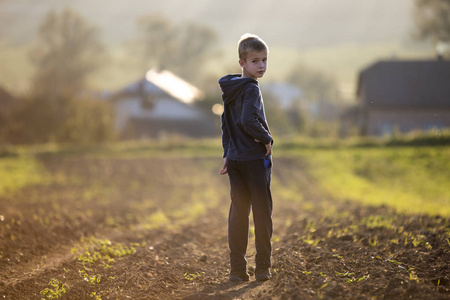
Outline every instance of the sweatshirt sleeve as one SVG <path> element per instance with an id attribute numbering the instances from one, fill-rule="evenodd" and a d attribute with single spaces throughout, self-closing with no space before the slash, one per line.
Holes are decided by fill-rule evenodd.
<path id="1" fill-rule="evenodd" d="M 261 109 L 263 104 L 262 103 L 259 88 L 255 87 L 252 87 L 246 90 L 244 99 L 243 103 L 242 116 L 242 121 L 244 128 L 245 132 L 254 138 L 265 144 L 272 142 L 272 137 L 267 129 L 263 125 L 260 118 Z"/>
<path id="2" fill-rule="evenodd" d="M 225 120 L 224 113 L 222 113 L 221 118 L 221 122 L 222 138 L 223 154 L 223 158 L 227 157 L 228 150 L 230 138 L 227 127 L 225 123 Z"/>

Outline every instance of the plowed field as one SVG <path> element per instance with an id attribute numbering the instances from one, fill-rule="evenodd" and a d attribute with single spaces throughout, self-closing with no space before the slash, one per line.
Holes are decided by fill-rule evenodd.
<path id="1" fill-rule="evenodd" d="M 324 191 L 307 171 L 307 164 L 302 157 L 275 157 L 272 188 L 274 199 L 273 278 L 263 284 L 252 279 L 247 283 L 237 284 L 228 282 L 227 215 L 229 204 L 229 186 L 227 177 L 218 175 L 222 159 L 207 157 L 176 157 L 160 155 L 153 157 L 134 157 L 50 156 L 37 157 L 43 180 L 2 194 L 0 200 L 0 299 L 158 299 L 450 299 L 450 223 L 447 217 L 436 215 L 398 213 L 386 206 L 375 207 L 334 199 L 333 194 Z M 255 265 L 252 230 L 248 257 L 250 266 Z"/>

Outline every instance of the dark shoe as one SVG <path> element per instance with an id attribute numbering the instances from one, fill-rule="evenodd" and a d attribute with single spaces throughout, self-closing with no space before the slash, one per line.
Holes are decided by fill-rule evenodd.
<path id="1" fill-rule="evenodd" d="M 232 282 L 238 282 L 249 281 L 249 274 L 246 272 L 231 272 L 229 277 L 229 281 Z"/>
<path id="2" fill-rule="evenodd" d="M 271 274 L 269 269 L 266 269 L 262 270 L 256 270 L 255 275 L 256 280 L 259 281 L 266 281 L 270 279 L 271 278 Z"/>

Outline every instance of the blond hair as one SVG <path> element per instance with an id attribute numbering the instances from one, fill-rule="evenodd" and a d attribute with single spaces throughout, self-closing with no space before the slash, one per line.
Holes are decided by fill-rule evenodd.
<path id="1" fill-rule="evenodd" d="M 238 43 L 238 51 L 239 59 L 242 60 L 246 60 L 247 58 L 248 53 L 252 51 L 259 52 L 260 52 L 264 51 L 269 52 L 268 46 L 266 44 L 263 40 L 256 35 L 254 34 L 247 33 L 243 35 L 242 35 Z"/>

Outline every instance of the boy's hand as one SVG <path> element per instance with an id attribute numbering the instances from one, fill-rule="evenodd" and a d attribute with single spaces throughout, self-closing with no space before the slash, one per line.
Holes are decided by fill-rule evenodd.
<path id="1" fill-rule="evenodd" d="M 271 143 L 267 143 L 269 144 L 265 144 L 266 149 L 266 153 L 265 156 L 267 156 L 271 154 L 272 154 L 272 149 L 273 147 Z M 253 141 L 260 143 L 260 141 L 256 139 Z"/>
<path id="2" fill-rule="evenodd" d="M 222 168 L 219 172 L 220 175 L 224 175 L 227 174 L 227 159 L 225 156 L 224 161 Z"/>
<path id="3" fill-rule="evenodd" d="M 269 144 L 265 144 L 266 149 L 266 153 L 265 156 L 267 156 L 271 154 L 272 154 L 272 147 L 273 147 L 271 143 L 267 143 Z"/>

